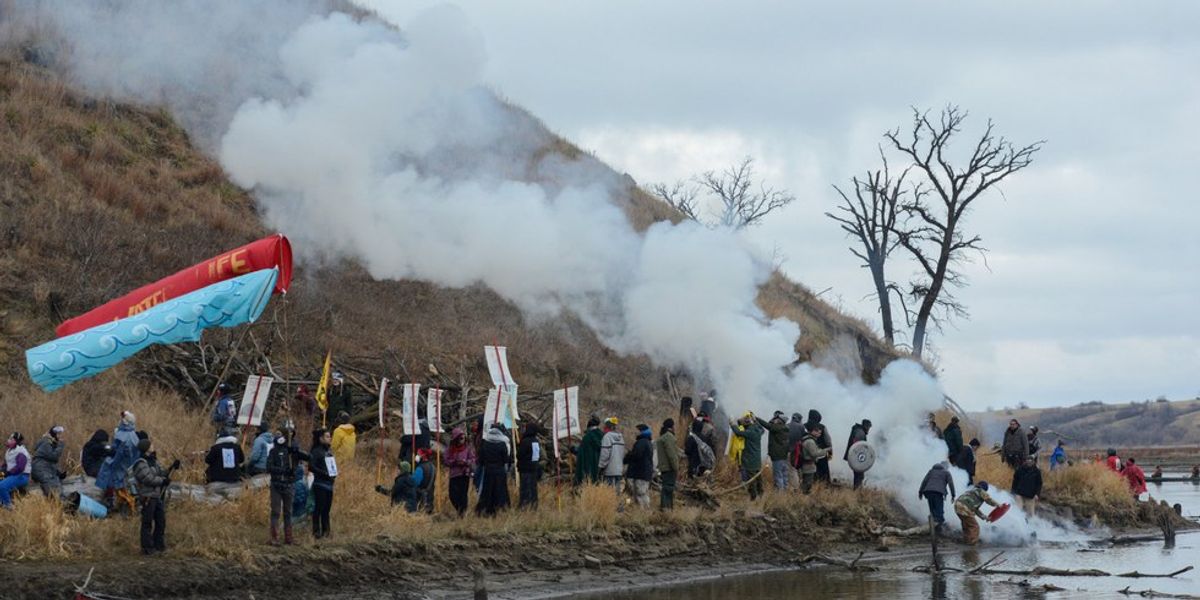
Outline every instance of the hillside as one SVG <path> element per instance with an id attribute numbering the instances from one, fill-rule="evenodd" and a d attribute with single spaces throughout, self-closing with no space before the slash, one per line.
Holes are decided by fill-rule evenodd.
<path id="1" fill-rule="evenodd" d="M 219 165 L 192 144 L 186 132 L 161 108 L 123 105 L 72 91 L 34 52 L 10 49 L 0 56 L 0 341 L 3 389 L 29 389 L 22 350 L 52 339 L 55 324 L 119 294 L 267 233 L 253 198 L 228 180 Z M 512 367 L 523 392 L 536 393 L 566 384 L 584 384 L 591 409 L 637 416 L 659 414 L 676 403 L 668 390 L 673 384 L 684 393 L 692 391 L 685 373 L 675 373 L 670 379 L 643 357 L 622 357 L 602 346 L 592 333 L 571 315 L 530 323 L 517 308 L 482 286 L 453 290 L 418 281 L 375 281 L 357 263 L 298 266 L 292 290 L 282 301 L 275 301 L 238 350 L 231 369 L 235 379 L 255 370 L 273 370 L 292 380 L 314 379 L 326 347 L 354 377 L 365 410 L 375 376 L 386 375 L 438 384 L 474 397 L 488 385 L 481 347 L 496 341 L 509 346 Z M 770 317 L 785 316 L 799 323 L 804 334 L 796 344 L 800 358 L 832 369 L 844 377 L 874 381 L 885 364 L 895 357 L 863 322 L 839 314 L 804 287 L 777 274 L 761 289 L 759 304 Z M 66 393 L 83 394 L 130 375 L 199 398 L 209 390 L 242 329 L 207 332 L 203 344 L 148 351 L 102 377 L 73 385 Z M 551 185 L 539 173 L 572 165 L 600 172 L 627 191 L 622 208 L 639 229 L 679 215 L 641 190 L 629 176 L 617 173 L 548 130 L 520 108 L 509 108 L 541 131 L 540 150 L 531 157 L 524 179 Z"/>
<path id="2" fill-rule="evenodd" d="M 1036 425 L 1040 428 L 1044 445 L 1059 437 L 1073 445 L 1093 448 L 1109 446 L 1168 446 L 1200 444 L 1200 398 L 1182 401 L 1149 401 L 1120 404 L 1087 403 L 1074 406 L 1037 409 L 1016 409 L 977 413 L 970 415 L 981 423 L 984 431 L 990 440 L 998 440 L 1010 419 L 1016 419 L 1025 426 Z"/>

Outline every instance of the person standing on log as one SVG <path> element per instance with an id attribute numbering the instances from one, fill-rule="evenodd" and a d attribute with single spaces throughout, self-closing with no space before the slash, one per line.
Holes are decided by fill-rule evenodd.
<path id="1" fill-rule="evenodd" d="M 965 545 L 975 545 L 979 542 L 980 528 L 976 517 L 986 519 L 980 510 L 981 506 L 985 503 L 994 506 L 999 506 L 988 494 L 989 484 L 985 481 L 980 481 L 957 498 L 954 505 L 956 514 L 961 520 Z"/>
<path id="2" fill-rule="evenodd" d="M 950 461 L 954 461 L 958 457 L 962 450 L 964 442 L 959 417 L 956 415 L 951 417 L 950 422 L 943 432 L 942 438 L 947 447 L 947 456 Z"/>
<path id="3" fill-rule="evenodd" d="M 946 497 L 953 498 L 957 495 L 952 477 L 946 463 L 937 463 L 928 471 L 921 484 L 919 490 L 918 497 L 927 501 L 931 517 L 937 530 L 941 531 L 944 525 L 944 505 Z M 948 490 L 949 496 L 946 495 Z"/>
<path id="4" fill-rule="evenodd" d="M 1030 454 L 1029 440 L 1027 435 L 1022 429 L 1020 424 L 1016 419 L 1012 419 L 1004 434 L 1002 446 L 1002 454 L 1004 462 L 1014 469 L 1020 466 Z"/>
<path id="5" fill-rule="evenodd" d="M 1014 473 L 1011 488 L 1019 506 L 1027 515 L 1031 517 L 1036 515 L 1037 502 L 1039 498 L 1043 483 L 1042 473 L 1033 458 L 1029 457 Z"/>

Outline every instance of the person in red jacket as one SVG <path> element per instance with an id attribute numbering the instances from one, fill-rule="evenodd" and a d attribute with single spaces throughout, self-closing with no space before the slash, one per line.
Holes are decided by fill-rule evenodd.
<path id="1" fill-rule="evenodd" d="M 1147 489 L 1144 472 L 1136 463 L 1134 458 L 1132 456 L 1126 460 L 1126 465 L 1121 472 L 1127 481 L 1134 496 L 1135 500 L 1143 493 L 1147 492 Z"/>
<path id="2" fill-rule="evenodd" d="M 1122 469 L 1121 461 L 1117 454 L 1116 450 L 1110 447 L 1107 452 L 1106 464 L 1110 470 L 1120 473 Z"/>

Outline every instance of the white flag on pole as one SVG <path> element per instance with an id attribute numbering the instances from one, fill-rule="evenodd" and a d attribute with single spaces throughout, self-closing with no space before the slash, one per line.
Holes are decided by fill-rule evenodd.
<path id="1" fill-rule="evenodd" d="M 513 425 L 513 418 L 516 408 L 516 386 L 508 390 L 493 388 L 489 391 L 485 407 L 484 418 L 485 426 L 495 423 L 500 423 L 511 429 Z"/>
<path id="2" fill-rule="evenodd" d="M 494 386 L 500 388 L 509 388 L 517 385 L 513 378 L 507 362 L 507 349 L 503 346 L 485 346 L 484 349 L 490 375 Z"/>
<path id="3" fill-rule="evenodd" d="M 418 412 L 418 406 L 420 383 L 408 383 L 404 385 L 402 410 L 403 430 L 403 435 L 418 435 L 420 431 Z"/>
<path id="4" fill-rule="evenodd" d="M 265 409 L 273 381 L 273 377 L 267 377 L 252 375 L 247 378 L 246 386 L 236 419 L 236 424 L 244 426 L 257 426 L 261 423 L 263 413 Z"/>
<path id="5" fill-rule="evenodd" d="M 387 378 L 383 378 L 380 384 L 380 388 L 378 400 L 378 413 L 379 427 L 384 428 L 386 427 L 386 400 L 390 381 Z"/>
<path id="6" fill-rule="evenodd" d="M 437 432 L 444 431 L 441 421 L 441 402 L 443 390 L 436 388 L 431 388 L 427 390 L 427 423 L 431 432 Z"/>
<path id="7" fill-rule="evenodd" d="M 566 388 L 554 391 L 553 418 L 552 425 L 555 455 L 559 457 L 559 439 L 569 437 L 573 435 L 582 436 L 583 432 L 582 425 L 579 420 L 578 386 Z"/>

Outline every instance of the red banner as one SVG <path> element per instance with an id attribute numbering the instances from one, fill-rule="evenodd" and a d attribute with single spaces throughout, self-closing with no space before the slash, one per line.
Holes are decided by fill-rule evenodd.
<path id="1" fill-rule="evenodd" d="M 232 250 L 178 272 L 168 277 L 144 286 L 81 315 L 65 321 L 56 328 L 56 336 L 63 337 L 105 323 L 129 317 L 161 303 L 218 282 L 258 270 L 279 267 L 279 273 L 274 292 L 286 293 L 292 274 L 292 259 L 290 243 L 283 234 L 277 234 Z"/>

